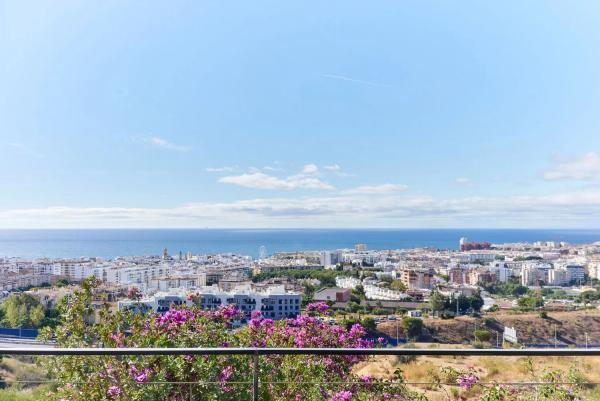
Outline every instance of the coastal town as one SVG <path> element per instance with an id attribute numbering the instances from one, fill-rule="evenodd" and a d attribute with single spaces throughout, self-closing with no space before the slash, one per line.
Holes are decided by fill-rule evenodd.
<path id="1" fill-rule="evenodd" d="M 297 317 L 309 302 L 326 302 L 340 316 L 354 314 L 371 317 L 375 325 L 385 332 L 386 324 L 404 318 L 433 319 L 452 319 L 461 316 L 474 316 L 501 311 L 571 311 L 597 308 L 599 294 L 596 288 L 600 278 L 600 242 L 574 245 L 562 242 L 506 243 L 471 242 L 462 237 L 454 250 L 425 248 L 390 250 L 370 250 L 366 244 L 356 244 L 353 248 L 319 251 L 278 252 L 268 255 L 263 247 L 258 258 L 234 254 L 199 255 L 181 251 L 172 254 L 166 249 L 158 256 L 131 256 L 108 259 L 85 257 L 74 259 L 26 259 L 14 257 L 0 258 L 0 302 L 4 302 L 15 294 L 26 294 L 36 299 L 46 309 L 51 309 L 70 296 L 86 278 L 95 277 L 99 284 L 98 304 L 108 301 L 112 308 L 163 313 L 178 305 L 196 305 L 205 310 L 214 310 L 232 304 L 245 314 L 239 324 L 244 324 L 255 311 L 274 320 Z M 390 337 L 399 340 L 399 335 L 391 330 Z M 4 318 L 2 326 L 11 327 Z"/>

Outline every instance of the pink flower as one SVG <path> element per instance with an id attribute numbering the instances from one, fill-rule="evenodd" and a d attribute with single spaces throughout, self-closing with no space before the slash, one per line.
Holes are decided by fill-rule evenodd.
<path id="1" fill-rule="evenodd" d="M 231 366 L 226 366 L 221 372 L 219 376 L 219 381 L 224 392 L 229 392 L 233 390 L 233 388 L 229 385 L 227 383 L 231 377 L 233 373 L 233 367 Z"/>
<path id="2" fill-rule="evenodd" d="M 326 313 L 328 311 L 329 307 L 325 302 L 319 302 L 317 303 L 311 303 L 307 305 L 306 310 L 309 312 L 318 312 L 322 314 Z"/>
<path id="3" fill-rule="evenodd" d="M 335 394 L 333 396 L 331 399 L 331 401 L 347 401 L 351 400 L 352 396 L 353 396 L 352 392 L 348 391 L 344 390 L 346 391 L 342 391 Z"/>
<path id="4" fill-rule="evenodd" d="M 147 381 L 148 381 L 148 374 L 146 371 L 142 371 L 144 372 L 140 373 L 134 377 L 135 382 L 138 383 L 143 383 Z"/>
<path id="5" fill-rule="evenodd" d="M 233 305 L 229 305 L 219 308 L 219 312 L 224 319 L 231 319 L 236 317 L 240 317 L 240 311 Z"/>
<path id="6" fill-rule="evenodd" d="M 119 347 L 123 347 L 124 345 L 124 335 L 121 333 L 117 333 L 119 334 L 113 334 L 111 335 L 111 339 L 114 341 L 116 346 Z"/>
<path id="7" fill-rule="evenodd" d="M 467 390 L 473 387 L 479 380 L 479 378 L 475 375 L 471 373 L 458 377 L 457 382 L 462 388 Z"/>
<path id="8" fill-rule="evenodd" d="M 122 393 L 122 391 L 120 387 L 116 386 L 112 386 L 108 389 L 107 393 L 112 399 L 116 399 L 119 398 Z"/>
<path id="9" fill-rule="evenodd" d="M 133 365 L 129 367 L 128 372 L 129 376 L 133 378 L 136 383 L 142 383 L 147 382 L 151 371 L 148 369 L 139 370 L 134 366 L 136 365 Z"/>

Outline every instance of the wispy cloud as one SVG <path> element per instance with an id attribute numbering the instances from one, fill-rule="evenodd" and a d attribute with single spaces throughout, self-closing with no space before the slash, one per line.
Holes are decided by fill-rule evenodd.
<path id="1" fill-rule="evenodd" d="M 333 74 L 321 74 L 321 76 L 325 78 L 338 80 L 350 82 L 358 84 L 380 87 L 392 87 L 389 85 L 376 82 L 358 79 L 343 75 Z"/>
<path id="2" fill-rule="evenodd" d="M 307 164 L 303 166 L 302 173 L 305 174 L 315 174 L 319 172 L 319 169 L 317 165 L 310 163 L 312 164 Z"/>
<path id="3" fill-rule="evenodd" d="M 329 190 L 334 189 L 334 186 L 318 178 L 319 174 L 319 167 L 315 164 L 310 163 L 303 166 L 298 174 L 286 176 L 277 176 L 271 173 L 284 170 L 280 168 L 267 166 L 261 169 L 253 167 L 249 168 L 246 173 L 221 177 L 217 182 L 256 189 L 269 189 L 267 190 L 280 189 L 290 190 L 297 189 L 312 189 Z"/>
<path id="4" fill-rule="evenodd" d="M 319 189 L 324 190 L 333 189 L 333 186 L 315 177 L 312 177 L 301 174 L 281 178 L 259 172 L 255 172 L 238 175 L 221 177 L 217 182 L 236 185 L 248 188 L 261 189 L 284 189 L 288 190 L 297 189 Z"/>
<path id="5" fill-rule="evenodd" d="M 205 172 L 216 173 L 231 172 L 235 171 L 239 169 L 239 166 L 235 165 L 235 166 L 214 167 L 209 167 L 205 168 Z"/>
<path id="6" fill-rule="evenodd" d="M 93 208 L 55 207 L 28 209 L 14 209 L 0 211 L 0 227 L 203 227 L 207 225 L 218 227 L 320 226 L 325 227 L 392 227 L 413 226 L 436 227 L 476 227 L 491 221 L 497 226 L 511 227 L 517 224 L 521 227 L 597 227 L 600 223 L 600 189 L 587 189 L 578 191 L 560 192 L 536 196 L 484 197 L 470 197 L 442 199 L 422 195 L 382 194 L 348 194 L 314 197 L 274 198 L 263 198 L 225 202 L 214 202 L 194 203 L 171 208 Z"/>
<path id="7" fill-rule="evenodd" d="M 266 166 L 265 165 L 262 169 L 265 171 L 275 172 L 284 171 L 284 169 L 280 167 Z"/>
<path id="8" fill-rule="evenodd" d="M 7 147 L 19 153 L 20 154 L 30 156 L 36 158 L 42 157 L 41 156 L 41 154 L 36 150 L 35 149 L 20 142 L 7 142 Z"/>
<path id="9" fill-rule="evenodd" d="M 404 191 L 408 188 L 407 185 L 401 184 L 389 184 L 359 186 L 358 187 L 342 191 L 343 193 L 352 194 L 383 194 Z"/>
<path id="10" fill-rule="evenodd" d="M 551 181 L 556 180 L 593 180 L 600 179 L 600 153 L 596 152 L 589 152 L 587 154 L 557 163 L 554 167 L 548 170 L 544 174 L 544 179 Z"/>
<path id="11" fill-rule="evenodd" d="M 337 164 L 332 164 L 334 165 L 327 165 L 323 167 L 324 169 L 328 171 L 337 172 L 341 171 L 341 166 Z"/>
<path id="12" fill-rule="evenodd" d="M 176 144 L 165 139 L 157 136 L 143 137 L 143 142 L 147 143 L 151 145 L 162 149 L 180 152 L 186 152 L 192 149 L 190 148 L 192 147 Z"/>
<path id="13" fill-rule="evenodd" d="M 465 186 L 471 186 L 472 184 L 472 182 L 470 178 L 466 177 L 457 177 L 455 181 L 457 184 Z"/>

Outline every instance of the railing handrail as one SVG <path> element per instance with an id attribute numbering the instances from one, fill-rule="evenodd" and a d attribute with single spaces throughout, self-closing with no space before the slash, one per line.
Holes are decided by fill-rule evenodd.
<path id="1" fill-rule="evenodd" d="M 600 356 L 600 348 L 549 348 L 498 349 L 494 348 L 476 349 L 430 348 L 253 348 L 249 347 L 243 348 L 227 348 L 223 347 L 217 348 L 64 348 L 42 347 L 36 348 L 16 347 L 14 348 L 0 348 L 0 355 L 60 356 L 64 355 L 97 356 L 144 355 L 249 355 L 257 356 L 264 355 L 353 355 L 374 356 L 378 355 L 397 356 L 534 356 Z"/>

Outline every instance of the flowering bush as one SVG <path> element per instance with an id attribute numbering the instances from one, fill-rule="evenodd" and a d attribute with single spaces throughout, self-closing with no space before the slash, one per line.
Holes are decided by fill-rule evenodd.
<path id="1" fill-rule="evenodd" d="M 525 368 L 529 374 L 531 381 L 540 384 L 532 385 L 513 385 L 481 382 L 478 371 L 472 366 L 465 370 L 460 370 L 447 366 L 442 368 L 437 372 L 431 372 L 432 377 L 438 388 L 445 391 L 444 385 L 457 385 L 463 392 L 456 392 L 456 400 L 461 401 L 471 400 L 488 401 L 580 401 L 584 399 L 580 393 L 585 386 L 586 381 L 580 372 L 573 367 L 566 371 L 554 370 L 541 370 L 535 367 L 531 359 L 526 359 Z"/>
<path id="2" fill-rule="evenodd" d="M 233 322 L 242 316 L 232 305 L 214 311 L 204 311 L 196 307 L 171 309 L 163 315 L 135 313 L 131 311 L 111 312 L 106 305 L 99 311 L 96 323 L 88 323 L 92 314 L 91 297 L 95 282 L 91 280 L 85 282 L 63 311 L 63 326 L 46 330 L 44 337 L 54 337 L 60 347 L 137 347 L 144 348 L 167 347 L 332 347 L 367 348 L 375 346 L 373 342 L 363 338 L 366 333 L 362 326 L 355 324 L 350 329 L 321 322 L 318 315 L 327 313 L 327 304 L 308 305 L 311 316 L 302 315 L 295 318 L 279 321 L 264 318 L 258 313 L 254 313 L 247 326 L 235 330 Z M 44 364 L 61 385 L 49 396 L 49 400 L 72 401 L 111 400 L 115 401 L 190 400 L 247 400 L 251 399 L 252 362 L 249 356 L 133 356 L 115 358 L 104 356 L 69 356 L 46 359 Z M 365 359 L 361 356 L 315 356 L 273 355 L 260 358 L 260 400 L 328 400 L 333 401 L 402 399 L 411 400 L 421 398 L 401 384 L 392 386 L 387 382 L 367 377 L 356 377 L 352 372 L 353 366 Z"/>

